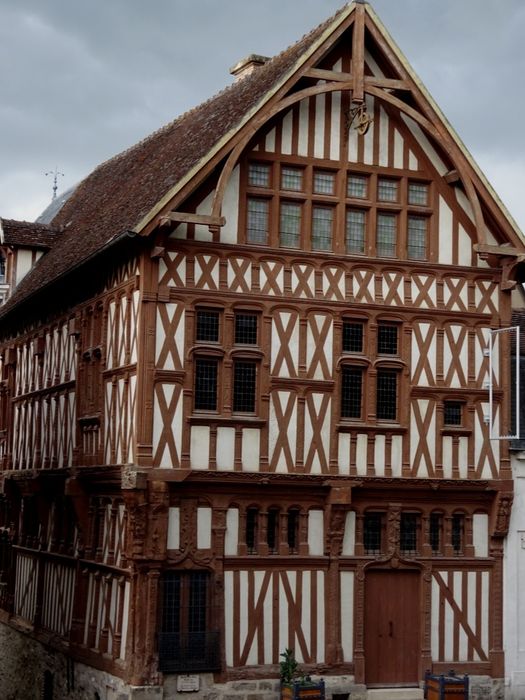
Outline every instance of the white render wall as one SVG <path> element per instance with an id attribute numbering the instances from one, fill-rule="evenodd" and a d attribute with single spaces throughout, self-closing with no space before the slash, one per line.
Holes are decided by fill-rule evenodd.
<path id="1" fill-rule="evenodd" d="M 511 461 L 514 480 L 514 499 L 508 536 L 505 543 L 504 562 L 504 638 L 505 660 L 505 700 L 523 700 L 525 696 L 525 452 L 513 453 Z"/>

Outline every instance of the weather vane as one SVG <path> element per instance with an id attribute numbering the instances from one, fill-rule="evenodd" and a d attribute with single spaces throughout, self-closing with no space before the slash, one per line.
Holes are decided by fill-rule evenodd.
<path id="1" fill-rule="evenodd" d="M 56 199 L 58 186 L 57 183 L 58 176 L 64 176 L 64 173 L 58 171 L 57 166 L 56 166 L 54 171 L 49 171 L 45 173 L 46 176 L 53 175 L 53 195 L 52 200 Z"/>

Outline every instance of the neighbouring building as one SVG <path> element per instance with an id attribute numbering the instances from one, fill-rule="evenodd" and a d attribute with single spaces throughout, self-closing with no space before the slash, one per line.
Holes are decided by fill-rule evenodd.
<path id="1" fill-rule="evenodd" d="M 489 439 L 489 330 L 510 326 L 513 302 L 520 303 L 525 239 L 369 5 L 354 1 L 275 58 L 252 56 L 236 65 L 233 85 L 101 166 L 75 188 L 48 226 L 62 233 L 1 308 L 0 456 L 2 495 L 0 513 L 0 649 L 3 655 L 3 692 L 42 692 L 45 698 L 195 697 L 252 698 L 275 693 L 281 651 L 290 646 L 304 670 L 326 678 L 329 693 L 365 699 L 368 688 L 419 686 L 426 669 L 471 674 L 472 697 L 502 697 L 505 675 L 503 589 L 503 556 L 514 494 L 508 441 Z M 511 423 L 508 352 L 498 353 L 492 374 L 494 430 L 505 435 Z"/>

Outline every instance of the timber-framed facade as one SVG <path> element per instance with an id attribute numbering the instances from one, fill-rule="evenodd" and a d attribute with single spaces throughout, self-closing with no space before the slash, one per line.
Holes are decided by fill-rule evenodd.
<path id="1" fill-rule="evenodd" d="M 94 172 L 70 197 L 51 224 L 68 227 L 0 313 L 2 341 L 0 452 L 3 490 L 0 550 L 1 620 L 132 686 L 162 686 L 173 674 L 212 674 L 216 684 L 277 677 L 280 652 L 290 646 L 306 670 L 361 686 L 418 686 L 427 669 L 467 673 L 499 681 L 504 678 L 502 558 L 514 493 L 507 443 L 490 441 L 488 428 L 489 330 L 508 326 L 525 251 L 524 239 L 369 6 L 352 2 L 294 46 L 261 65 L 224 92 Z M 510 356 L 502 352 L 493 373 L 497 425 L 504 432 L 511 419 L 507 400 Z M 118 182 L 112 202 L 104 195 L 107 184 Z"/>

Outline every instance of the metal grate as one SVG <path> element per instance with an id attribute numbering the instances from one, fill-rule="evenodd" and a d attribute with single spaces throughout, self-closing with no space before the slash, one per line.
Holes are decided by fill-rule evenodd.
<path id="1" fill-rule="evenodd" d="M 3 284 L 6 282 L 6 260 L 4 257 L 0 256 L 0 283 Z"/>
<path id="2" fill-rule="evenodd" d="M 426 206 L 428 203 L 428 185 L 424 183 L 418 183 L 410 182 L 408 185 L 408 203 L 411 205 Z"/>
<path id="3" fill-rule="evenodd" d="M 376 408 L 376 415 L 379 420 L 395 420 L 397 416 L 397 372 L 394 370 L 378 370 L 377 375 Z"/>
<path id="4" fill-rule="evenodd" d="M 219 331 L 220 315 L 218 311 L 210 310 L 198 310 L 196 316 L 196 340 L 203 342 L 218 342 L 219 338 Z"/>
<path id="5" fill-rule="evenodd" d="M 312 210 L 312 249 L 320 251 L 328 250 L 332 250 L 332 235 L 333 209 L 330 207 L 322 207 L 314 206 Z"/>
<path id="6" fill-rule="evenodd" d="M 269 220 L 269 201 L 264 199 L 249 198 L 247 202 L 247 243 L 266 244 L 268 240 Z"/>
<path id="7" fill-rule="evenodd" d="M 270 183 L 270 167 L 268 164 L 258 163 L 250 163 L 248 169 L 248 185 L 256 187 L 269 187 Z"/>
<path id="8" fill-rule="evenodd" d="M 442 518 L 441 514 L 435 513 L 431 513 L 430 517 L 429 526 L 429 542 L 431 549 L 434 554 L 440 553 L 441 549 Z"/>
<path id="9" fill-rule="evenodd" d="M 376 242 L 377 255 L 385 257 L 394 257 L 396 253 L 397 221 L 397 215 L 391 214 L 379 213 L 377 217 Z"/>
<path id="10" fill-rule="evenodd" d="M 361 418 L 362 410 L 362 369 L 357 367 L 343 366 L 342 371 L 341 406 L 341 418 L 353 418 L 357 419 Z"/>
<path id="11" fill-rule="evenodd" d="M 363 530 L 363 544 L 366 555 L 378 555 L 381 553 L 382 515 L 381 513 L 366 513 L 364 517 Z"/>
<path id="12" fill-rule="evenodd" d="M 400 520 L 400 550 L 405 554 L 410 554 L 415 555 L 417 552 L 417 541 L 418 517 L 416 514 L 406 513 L 402 513 Z"/>
<path id="13" fill-rule="evenodd" d="M 348 253 L 364 254 L 365 234 L 365 212 L 358 210 L 347 210 L 346 217 L 346 249 Z"/>
<path id="14" fill-rule="evenodd" d="M 257 345 L 257 314 L 241 313 L 237 313 L 235 316 L 235 344 L 242 344 Z"/>
<path id="15" fill-rule="evenodd" d="M 315 193 L 320 194 L 324 194 L 333 195 L 335 186 L 335 177 L 333 173 L 324 171 L 315 171 L 314 174 L 313 189 Z"/>
<path id="16" fill-rule="evenodd" d="M 286 247 L 298 248 L 300 243 L 300 237 L 302 210 L 302 206 L 298 204 L 282 202 L 280 212 L 280 245 Z"/>
<path id="17" fill-rule="evenodd" d="M 398 326 L 387 324 L 378 324 L 377 349 L 378 354 L 398 355 Z"/>
<path id="18" fill-rule="evenodd" d="M 347 196 L 350 198 L 358 198 L 363 199 L 367 197 L 368 189 L 368 177 L 366 176 L 352 174 L 348 176 L 347 187 Z"/>
<path id="19" fill-rule="evenodd" d="M 352 352 L 361 353 L 363 349 L 364 328 L 362 323 L 358 323 L 351 321 L 343 321 L 342 344 L 342 348 L 344 352 Z"/>
<path id="20" fill-rule="evenodd" d="M 444 401 L 444 424 L 450 426 L 462 426 L 462 410 L 463 406 L 461 402 L 448 401 Z"/>
<path id="21" fill-rule="evenodd" d="M 246 361 L 234 361 L 234 376 L 233 409 L 234 412 L 242 412 L 255 413 L 256 380 L 256 363 L 253 361 Z"/>
<path id="22" fill-rule="evenodd" d="M 286 190 L 297 191 L 303 191 L 303 169 L 284 166 L 281 171 L 281 188 Z"/>
<path id="23" fill-rule="evenodd" d="M 408 216 L 408 230 L 407 253 L 409 259 L 424 260 L 427 256 L 427 229 L 428 221 L 426 217 Z"/>
<path id="24" fill-rule="evenodd" d="M 196 410 L 208 410 L 215 411 L 217 407 L 217 390 L 218 368 L 218 360 L 210 358 L 197 358 L 195 365 L 195 392 L 194 405 Z"/>

